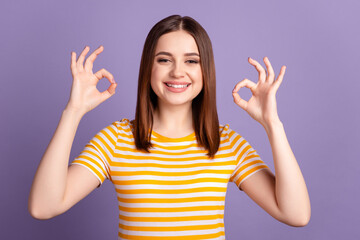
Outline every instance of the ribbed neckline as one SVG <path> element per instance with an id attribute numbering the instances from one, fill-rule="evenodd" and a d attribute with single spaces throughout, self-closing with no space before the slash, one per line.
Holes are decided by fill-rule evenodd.
<path id="1" fill-rule="evenodd" d="M 156 140 L 162 142 L 177 142 L 188 141 L 192 141 L 196 139 L 196 136 L 195 131 L 189 135 L 179 138 L 172 138 L 166 137 L 152 130 L 151 137 L 151 138 L 156 137 Z M 127 122 L 127 123 L 132 130 L 133 126 L 130 120 L 126 118 L 123 118 L 119 121 L 122 122 Z M 228 130 L 229 126 L 229 124 L 220 125 L 220 127 L 223 127 L 223 130 Z"/>
<path id="2" fill-rule="evenodd" d="M 162 135 L 161 135 L 153 130 L 152 131 L 152 136 L 155 136 L 156 138 L 156 140 L 164 142 L 177 142 L 186 141 L 190 141 L 195 139 L 195 132 L 194 132 L 189 135 L 183 137 L 177 138 L 172 138 L 166 137 Z"/>

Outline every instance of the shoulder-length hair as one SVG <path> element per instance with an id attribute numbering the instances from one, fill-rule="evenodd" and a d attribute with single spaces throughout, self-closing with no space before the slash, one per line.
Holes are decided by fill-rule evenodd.
<path id="1" fill-rule="evenodd" d="M 201 67 L 203 79 L 203 90 L 192 100 L 192 110 L 193 124 L 195 128 L 195 133 L 198 144 L 208 151 L 207 156 L 213 158 L 219 148 L 220 141 L 219 124 L 216 103 L 216 80 L 214 59 L 212 45 L 209 37 L 205 30 L 197 21 L 190 17 L 186 16 L 173 15 L 167 17 L 155 24 L 148 34 L 144 45 L 139 72 L 136 112 L 135 118 L 132 122 L 136 148 L 139 150 L 144 150 L 149 153 L 149 148 L 153 146 L 151 142 L 151 134 L 153 126 L 153 115 L 157 105 L 157 96 L 151 88 L 151 76 L 156 46 L 159 38 L 166 33 L 183 30 L 192 35 L 195 40 L 199 50 Z"/>

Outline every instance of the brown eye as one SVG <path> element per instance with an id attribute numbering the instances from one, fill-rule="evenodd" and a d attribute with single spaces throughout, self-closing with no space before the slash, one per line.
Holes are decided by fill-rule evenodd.
<path id="1" fill-rule="evenodd" d="M 195 60 L 188 60 L 187 62 L 194 64 L 197 64 L 199 62 Z"/>
<path id="2" fill-rule="evenodd" d="M 170 60 L 166 59 L 158 59 L 157 62 L 168 62 Z"/>

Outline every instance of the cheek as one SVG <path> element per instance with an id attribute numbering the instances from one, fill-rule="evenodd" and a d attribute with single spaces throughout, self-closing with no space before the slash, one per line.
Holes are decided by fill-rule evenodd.
<path id="1" fill-rule="evenodd" d="M 201 69 L 198 74 L 198 78 L 199 84 L 201 87 L 200 88 L 201 90 L 200 91 L 203 89 L 204 85 L 203 75 Z"/>
<path id="2" fill-rule="evenodd" d="M 160 70 L 158 67 L 153 67 L 151 74 L 151 81 L 154 82 L 155 82 L 161 78 L 162 74 L 161 68 Z"/>
<path id="3" fill-rule="evenodd" d="M 196 71 L 194 71 L 193 75 L 197 82 L 199 82 L 202 86 L 203 84 L 203 77 L 201 69 L 196 69 Z"/>
<path id="4" fill-rule="evenodd" d="M 157 96 L 159 93 L 159 82 L 161 82 L 161 75 L 159 69 L 155 67 L 153 67 L 151 74 L 150 84 L 152 89 L 155 93 Z"/>

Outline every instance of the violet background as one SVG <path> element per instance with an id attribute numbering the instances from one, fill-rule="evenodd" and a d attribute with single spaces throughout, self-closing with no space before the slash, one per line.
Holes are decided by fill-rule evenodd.
<path id="1" fill-rule="evenodd" d="M 360 21 L 360 2 L 355 0 L 249 1 L 188 1 L 137 1 L 93 1 L 44 1 L 34 0 L 30 1 L 3 1 L 0 8 L 1 44 L 0 72 L 1 76 L 0 99 L 0 141 L 1 163 L 0 178 L 0 239 L 117 239 L 118 223 L 117 201 L 113 185 L 108 181 L 64 214 L 45 221 L 33 219 L 27 211 L 27 202 L 32 181 L 39 162 L 56 128 L 62 112 L 69 98 L 72 80 L 70 70 L 70 51 L 76 51 L 78 55 L 87 44 L 91 52 L 100 45 L 104 45 L 104 51 L 95 61 L 94 72 L 104 67 L 114 75 L 118 85 L 116 94 L 84 117 L 80 123 L 72 148 L 70 162 L 78 155 L 88 141 L 100 130 L 114 121 L 123 118 L 133 119 L 136 105 L 137 79 L 142 48 L 148 31 L 159 20 L 173 14 L 187 15 L 196 19 L 207 31 L 212 41 L 215 56 L 217 80 L 217 106 L 221 124 L 229 123 L 230 127 L 246 138 L 274 172 L 270 145 L 264 129 L 233 102 L 231 92 L 236 83 L 246 77 L 257 83 L 258 76 L 256 70 L 246 61 L 249 56 L 264 64 L 262 58 L 268 56 L 277 75 L 282 65 L 287 65 L 285 77 L 277 93 L 278 110 L 280 118 L 284 124 L 288 139 L 304 175 L 310 195 L 312 207 L 312 216 L 309 224 L 302 228 L 290 227 L 274 219 L 258 206 L 243 192 L 239 191 L 234 183 L 229 183 L 226 201 L 225 218 L 226 239 L 294 239 L 360 239 L 359 139 L 360 129 L 359 101 L 360 97 L 359 65 Z M 102 92 L 108 87 L 109 83 L 103 78 L 98 87 Z M 241 89 L 240 93 L 248 99 L 251 91 Z"/>

